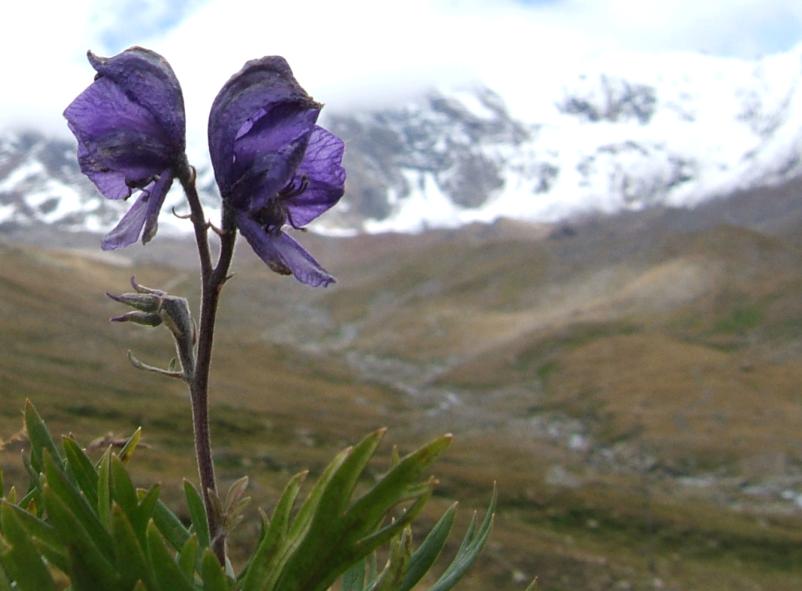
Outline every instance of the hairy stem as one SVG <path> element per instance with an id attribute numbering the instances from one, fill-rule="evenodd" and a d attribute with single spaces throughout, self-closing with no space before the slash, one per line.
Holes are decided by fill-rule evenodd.
<path id="1" fill-rule="evenodd" d="M 232 213 L 228 208 L 224 208 L 219 257 L 216 265 L 212 266 L 208 237 L 209 228 L 195 185 L 195 170 L 184 160 L 177 173 L 188 200 L 200 259 L 201 277 L 201 301 L 200 318 L 197 334 L 197 347 L 194 371 L 189 382 L 191 399 L 196 458 L 202 492 L 209 521 L 210 534 L 213 541 L 213 549 L 221 564 L 225 565 L 225 535 L 220 516 L 216 511 L 210 498 L 217 493 L 210 437 L 208 405 L 208 384 L 212 353 L 215 323 L 219 299 L 222 288 L 227 279 L 236 240 L 236 228 Z"/>

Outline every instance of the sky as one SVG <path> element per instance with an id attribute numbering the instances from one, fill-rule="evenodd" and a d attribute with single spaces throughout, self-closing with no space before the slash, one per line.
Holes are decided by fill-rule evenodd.
<path id="1" fill-rule="evenodd" d="M 190 137 L 204 135 L 209 106 L 221 85 L 249 59 L 273 54 L 285 55 L 302 85 L 330 110 L 347 110 L 398 101 L 428 86 L 480 82 L 509 93 L 536 92 L 538 82 L 549 72 L 577 67 L 583 60 L 612 51 L 656 52 L 689 51 L 738 58 L 752 58 L 789 49 L 802 42 L 802 2 L 795 0 L 299 0 L 280 2 L 272 0 L 28 0 L 4 4 L 0 16 L 0 73 L 4 82 L 0 100 L 0 128 L 35 126 L 54 133 L 68 133 L 61 114 L 65 106 L 92 81 L 93 72 L 84 55 L 88 48 L 100 55 L 112 55 L 135 43 L 158 51 L 172 63 L 184 90 Z"/>

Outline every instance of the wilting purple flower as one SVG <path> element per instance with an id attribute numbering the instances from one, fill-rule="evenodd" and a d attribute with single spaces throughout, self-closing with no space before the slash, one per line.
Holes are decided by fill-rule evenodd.
<path id="1" fill-rule="evenodd" d="M 111 58 L 102 58 L 88 52 L 88 60 L 97 72 L 94 82 L 63 111 L 70 129 L 78 140 L 78 158 L 81 171 L 91 179 L 103 195 L 110 199 L 127 199 L 135 189 L 140 191 L 137 199 L 115 228 L 103 239 L 102 247 L 107 250 L 124 247 L 136 242 L 141 235 L 144 244 L 156 234 L 158 214 L 175 175 L 175 168 L 185 149 L 185 115 L 181 89 L 173 71 L 165 59 L 155 52 L 134 46 Z"/>
<path id="2" fill-rule="evenodd" d="M 237 226 L 254 250 L 271 269 L 282 274 L 292 274 L 301 282 L 315 286 L 325 286 L 335 281 L 300 244 L 282 230 L 285 225 L 301 228 L 333 206 L 344 193 L 345 172 L 341 164 L 344 150 L 343 140 L 315 124 L 321 108 L 298 84 L 285 59 L 273 56 L 249 62 L 222 87 L 211 108 L 208 131 L 211 157 L 216 177 L 225 205 L 233 210 Z"/>

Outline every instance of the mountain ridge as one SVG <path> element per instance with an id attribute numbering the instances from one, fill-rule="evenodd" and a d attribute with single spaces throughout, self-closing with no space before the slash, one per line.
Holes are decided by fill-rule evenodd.
<path id="1" fill-rule="evenodd" d="M 691 207 L 750 188 L 770 187 L 802 175 L 802 45 L 787 52 L 751 61 L 688 55 L 664 56 L 623 55 L 587 62 L 581 69 L 530 82 L 538 88 L 524 91 L 534 98 L 529 108 L 521 109 L 521 95 L 502 95 L 483 85 L 432 89 L 397 106 L 326 114 L 324 123 L 345 140 L 348 182 L 344 201 L 313 225 L 313 230 L 330 234 L 406 232 L 492 221 L 504 217 L 552 224 L 583 216 L 658 207 Z M 78 171 L 74 143 L 35 131 L 7 131 L 0 133 L 0 230 L 18 226 L 54 225 L 67 230 L 107 231 L 124 212 L 123 204 L 107 202 Z M 210 166 L 198 161 L 200 190 L 213 217 L 220 212 Z M 159 221 L 164 231 L 184 233 L 187 226 L 167 213 L 174 204 L 182 210 L 181 194 L 174 188 Z"/>

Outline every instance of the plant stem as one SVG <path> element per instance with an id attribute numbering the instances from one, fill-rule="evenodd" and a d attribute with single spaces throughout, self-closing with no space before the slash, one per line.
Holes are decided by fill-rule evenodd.
<path id="1" fill-rule="evenodd" d="M 208 399 L 208 381 L 211 362 L 216 315 L 221 290 L 227 279 L 236 240 L 236 229 L 232 212 L 224 205 L 219 257 L 216 266 L 212 266 L 208 237 L 209 227 L 195 185 L 195 170 L 184 160 L 178 167 L 178 176 L 189 203 L 199 253 L 201 273 L 201 298 L 200 319 L 197 331 L 197 346 L 194 372 L 189 382 L 192 410 L 195 450 L 200 482 L 209 522 L 210 535 L 213 542 L 213 549 L 221 564 L 225 566 L 225 535 L 219 514 L 212 502 L 212 496 L 217 494 L 209 426 Z"/>

